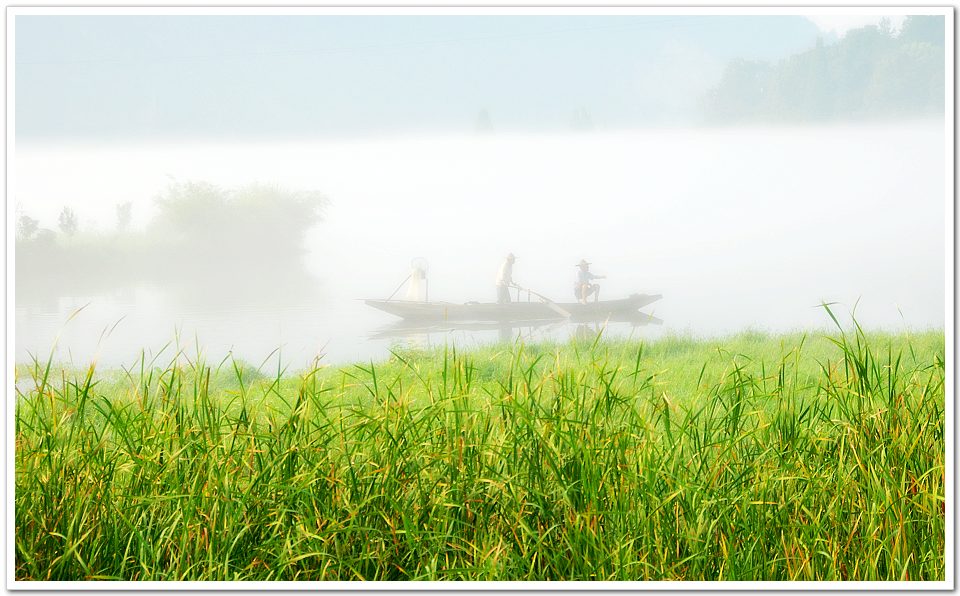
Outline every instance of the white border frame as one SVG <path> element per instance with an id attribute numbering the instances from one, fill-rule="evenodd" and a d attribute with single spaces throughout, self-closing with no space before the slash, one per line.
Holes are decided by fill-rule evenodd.
<path id="1" fill-rule="evenodd" d="M 954 302 L 955 298 L 955 169 L 954 8 L 949 6 L 862 6 L 849 7 L 801 5 L 776 7 L 762 6 L 639 7 L 635 6 L 554 6 L 536 3 L 526 6 L 404 6 L 247 7 L 225 6 L 192 7 L 120 6 L 77 7 L 6 7 L 6 137 L 5 152 L 6 229 L 5 292 L 6 367 L 5 372 L 6 417 L 4 449 L 6 469 L 5 508 L 5 586 L 7 590 L 41 591 L 50 590 L 156 591 L 177 590 L 324 590 L 347 591 L 391 590 L 410 591 L 563 591 L 652 590 L 675 591 L 710 590 L 809 590 L 852 591 L 856 590 L 935 591 L 955 590 L 955 406 L 953 399 L 955 388 Z M 132 15 L 142 16 L 261 15 L 443 15 L 456 16 L 589 15 L 626 16 L 681 15 L 877 15 L 931 14 L 945 16 L 945 164 L 946 209 L 944 222 L 947 253 L 945 261 L 945 450 L 945 581 L 913 582 L 802 581 L 798 582 L 738 581 L 535 582 L 429 581 L 367 582 L 332 581 L 328 582 L 263 581 L 219 582 L 181 581 L 97 581 L 83 582 L 19 581 L 15 579 L 14 458 L 15 415 L 14 370 L 15 337 L 14 298 L 15 263 L 14 258 L 15 205 L 10 199 L 15 184 L 14 172 L 10 167 L 15 151 L 15 16 Z"/>

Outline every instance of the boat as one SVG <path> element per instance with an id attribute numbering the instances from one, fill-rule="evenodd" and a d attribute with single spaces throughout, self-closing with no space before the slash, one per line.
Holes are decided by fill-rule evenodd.
<path id="1" fill-rule="evenodd" d="M 407 320 L 426 321 L 484 321 L 505 322 L 566 319 L 577 322 L 605 320 L 616 320 L 620 317 L 629 318 L 638 314 L 638 310 L 662 298 L 660 294 L 633 294 L 622 299 L 581 303 L 556 303 L 548 301 L 511 302 L 507 304 L 471 302 L 463 303 L 370 299 L 364 300 L 367 305 Z"/>

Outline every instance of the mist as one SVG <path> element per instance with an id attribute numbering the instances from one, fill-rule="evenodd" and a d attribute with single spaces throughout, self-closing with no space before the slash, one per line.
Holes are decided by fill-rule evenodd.
<path id="1" fill-rule="evenodd" d="M 715 336 L 747 330 L 819 330 L 831 323 L 821 305 L 829 302 L 870 328 L 899 330 L 944 326 L 947 193 L 943 17 L 913 16 L 884 21 L 878 17 L 838 33 L 827 17 L 421 18 L 398 22 L 389 18 L 157 18 L 17 17 L 16 140 L 11 196 L 16 208 L 16 361 L 53 354 L 56 360 L 128 365 L 140 355 L 201 349 L 212 358 L 233 355 L 256 364 L 277 354 L 299 366 L 318 356 L 331 363 L 384 358 L 393 348 L 522 340 L 564 340 L 580 332 L 651 339 L 672 334 Z M 495 278 L 507 253 L 515 254 L 514 281 L 556 303 L 575 303 L 576 264 L 586 259 L 601 280 L 599 300 L 663 295 L 644 309 L 647 324 L 606 321 L 412 329 L 362 301 L 404 296 L 412 261 L 425 265 L 429 301 L 495 303 Z M 163 51 L 161 41 L 178 31 L 180 52 Z"/>
<path id="2" fill-rule="evenodd" d="M 81 221 L 103 237 L 113 224 L 115 200 L 129 197 L 145 231 L 156 216 L 158 195 L 184 186 L 167 178 L 169 171 L 225 189 L 243 189 L 277 179 L 294 189 L 322 189 L 325 202 L 318 220 L 302 231 L 302 250 L 276 250 L 276 240 L 211 216 L 201 222 L 205 237 L 219 240 L 169 255 L 171 259 L 98 268 L 95 288 L 82 285 L 91 275 L 57 275 L 55 291 L 73 298 L 47 303 L 42 321 L 22 291 L 32 278 L 44 278 L 42 269 L 18 267 L 18 358 L 48 346 L 73 308 L 92 305 L 68 325 L 66 337 L 82 355 L 96 353 L 99 330 L 126 316 L 99 349 L 102 357 L 128 358 L 134 349 L 163 346 L 178 331 L 220 354 L 235 347 L 253 361 L 284 345 L 293 359 L 306 359 L 322 347 L 330 360 L 347 360 L 385 354 L 390 342 L 368 342 L 365 336 L 393 319 L 366 307 L 360 298 L 386 298 L 407 275 L 414 257 L 427 259 L 430 299 L 493 302 L 495 274 L 506 252 L 516 253 L 515 280 L 556 300 L 571 301 L 576 262 L 585 257 L 608 278 L 601 283 L 604 297 L 623 297 L 633 292 L 662 293 L 665 298 L 652 309 L 665 324 L 628 333 L 678 332 L 709 336 L 745 328 L 780 330 L 823 326 L 828 320 L 818 304 L 831 301 L 853 308 L 864 325 L 891 328 L 942 326 L 943 318 L 945 229 L 937 214 L 944 210 L 944 131 L 937 122 L 924 124 L 806 128 L 695 129 L 634 133 L 430 137 L 354 142 L 152 146 L 120 150 L 105 147 L 58 152 L 19 152 L 16 167 L 22 198 L 48 226 L 62 205 L 45 197 L 73 196 Z M 86 172 L 83 181 L 48 175 L 69 164 Z M 226 250 L 225 239 L 238 236 L 251 251 Z"/>

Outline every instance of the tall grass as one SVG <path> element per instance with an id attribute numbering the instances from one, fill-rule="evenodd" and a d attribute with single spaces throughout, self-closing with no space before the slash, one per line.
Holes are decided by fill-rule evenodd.
<path id="1" fill-rule="evenodd" d="M 173 362 L 161 367 L 145 361 L 119 375 L 88 370 L 68 372 L 40 360 L 20 369 L 36 387 L 18 396 L 16 411 L 16 578 L 20 580 L 644 580 L 944 580 L 944 368 L 942 331 L 905 336 L 868 334 L 857 326 L 832 337 L 744 335 L 721 341 L 665 339 L 649 345 L 623 340 L 495 347 L 473 351 L 396 352 L 390 361 L 337 369 L 315 367 L 298 374 L 251 375 L 236 363 Z"/>

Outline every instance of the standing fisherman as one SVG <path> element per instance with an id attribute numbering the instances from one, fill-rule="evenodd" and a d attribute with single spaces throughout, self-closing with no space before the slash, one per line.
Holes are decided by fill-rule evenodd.
<path id="1" fill-rule="evenodd" d="M 605 279 L 605 276 L 592 274 L 589 270 L 590 263 L 582 259 L 578 265 L 579 269 L 574 290 L 576 297 L 581 304 L 587 304 L 587 298 L 591 295 L 595 295 L 595 301 L 599 299 L 599 285 L 590 283 L 594 279 Z"/>
<path id="2" fill-rule="evenodd" d="M 512 279 L 512 268 L 516 258 L 512 253 L 509 253 L 501 266 L 496 280 L 497 294 L 497 304 L 505 304 L 511 302 L 509 288 L 516 285 Z"/>

